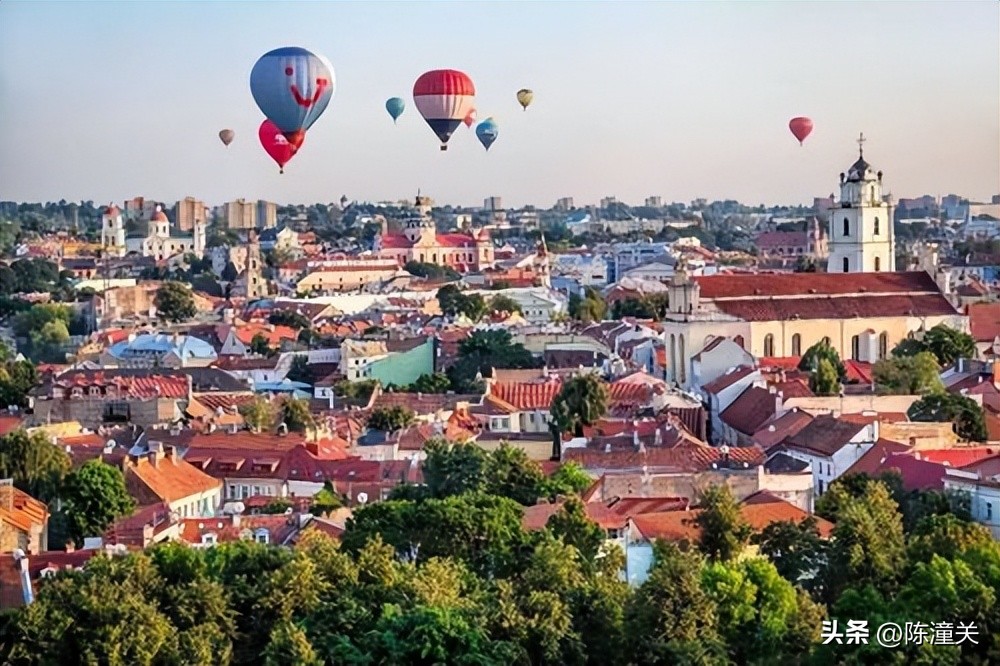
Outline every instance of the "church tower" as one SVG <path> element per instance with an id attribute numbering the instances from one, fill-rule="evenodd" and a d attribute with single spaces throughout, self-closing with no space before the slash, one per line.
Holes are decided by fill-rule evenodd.
<path id="1" fill-rule="evenodd" d="M 126 230 L 121 211 L 115 204 L 109 204 L 102 214 L 101 235 L 101 242 L 106 256 L 124 256 L 126 249 Z"/>
<path id="2" fill-rule="evenodd" d="M 889 197 L 882 197 L 882 171 L 874 172 L 863 156 L 864 134 L 858 138 L 859 158 L 850 168 L 847 175 L 840 173 L 840 199 L 829 211 L 830 219 L 828 239 L 829 257 L 826 272 L 835 273 L 862 272 L 890 272 L 895 270 L 895 253 L 893 231 L 893 206 Z"/>
<path id="3" fill-rule="evenodd" d="M 267 285 L 262 274 L 262 266 L 260 244 L 255 230 L 251 229 L 249 233 L 246 254 L 246 262 L 242 287 L 248 301 L 268 295 Z"/>

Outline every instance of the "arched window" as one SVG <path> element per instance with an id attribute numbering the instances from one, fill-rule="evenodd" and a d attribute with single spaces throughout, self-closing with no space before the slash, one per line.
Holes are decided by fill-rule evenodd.
<path id="1" fill-rule="evenodd" d="M 844 257 L 842 261 L 842 266 L 844 274 L 845 273 L 849 272 L 849 259 L 848 257 Z"/>
<path id="2" fill-rule="evenodd" d="M 845 217 L 843 221 L 843 236 L 849 236 L 850 234 L 850 228 L 849 219 Z"/>
<path id="3" fill-rule="evenodd" d="M 879 272 L 880 270 L 880 257 L 876 256 L 874 260 L 874 268 L 875 272 Z"/>
<path id="4" fill-rule="evenodd" d="M 878 355 L 879 359 L 885 359 L 888 354 L 888 333 L 884 331 L 879 335 L 878 348 Z"/>
<path id="5" fill-rule="evenodd" d="M 774 356 L 774 338 L 772 334 L 767 334 L 764 339 L 764 357 L 770 357 Z"/>
<path id="6" fill-rule="evenodd" d="M 880 222 L 878 217 L 874 217 L 874 235 L 877 235 L 876 236 L 880 234 Z"/>
<path id="7" fill-rule="evenodd" d="M 854 360 L 860 360 L 860 336 L 856 335 L 852 337 L 851 346 L 852 344 L 851 353 L 851 358 Z"/>
<path id="8" fill-rule="evenodd" d="M 871 204 L 876 202 L 875 192 L 875 188 L 873 184 L 871 187 L 870 185 L 870 200 Z"/>
<path id="9" fill-rule="evenodd" d="M 734 342 L 736 342 L 741 348 L 745 349 L 745 343 L 744 339 L 742 335 L 738 335 L 734 337 Z"/>
<path id="10" fill-rule="evenodd" d="M 801 356 L 801 335 L 797 333 L 793 335 L 791 341 L 791 352 L 792 356 Z"/>

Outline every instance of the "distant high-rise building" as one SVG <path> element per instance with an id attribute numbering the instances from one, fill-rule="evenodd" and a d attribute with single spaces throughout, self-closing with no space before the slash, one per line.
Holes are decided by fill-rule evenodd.
<path id="1" fill-rule="evenodd" d="M 1000 204 L 1000 194 L 996 194 L 998 195 L 993 195 L 991 198 L 991 203 L 994 204 Z"/>
<path id="2" fill-rule="evenodd" d="M 956 208 L 960 206 L 963 202 L 963 198 L 955 194 L 950 194 L 941 198 L 940 206 L 945 209 Z"/>
<path id="3" fill-rule="evenodd" d="M 890 200 L 882 195 L 882 171 L 875 172 L 863 157 L 863 135 L 858 139 L 859 157 L 846 174 L 840 174 L 840 200 L 830 211 L 828 242 L 829 252 L 827 272 L 834 273 L 863 272 L 891 272 L 895 270 L 895 256 L 893 226 L 893 206 Z"/>
<path id="4" fill-rule="evenodd" d="M 645 203 L 645 207 L 659 208 L 663 206 L 662 200 L 662 196 L 651 196 L 646 198 Z"/>
<path id="5" fill-rule="evenodd" d="M 574 208 L 574 201 L 573 197 L 562 197 L 557 200 L 555 206 L 556 209 L 566 211 Z"/>
<path id="6" fill-rule="evenodd" d="M 613 196 L 608 196 L 610 197 L 605 197 L 600 200 L 600 208 L 606 209 L 611 207 L 617 203 L 617 199 Z"/>
<path id="7" fill-rule="evenodd" d="M 226 222 L 226 226 L 231 229 L 252 229 L 257 227 L 257 209 L 256 202 L 248 202 L 242 198 L 238 200 L 226 203 L 224 207 L 224 215 Z"/>
<path id="8" fill-rule="evenodd" d="M 146 199 L 143 197 L 134 197 L 132 200 L 125 200 L 123 212 L 125 219 L 131 221 L 149 221 L 153 215 L 157 210 L 158 203 L 152 200 Z"/>
<path id="9" fill-rule="evenodd" d="M 834 207 L 835 203 L 835 196 L 831 193 L 828 197 L 822 198 L 814 197 L 813 206 L 814 215 L 821 220 L 826 220 L 830 209 Z"/>
<path id="10" fill-rule="evenodd" d="M 193 230 L 196 222 L 205 223 L 207 216 L 205 203 L 192 197 L 185 197 L 184 199 L 177 202 L 175 208 L 175 222 L 178 229 L 182 231 L 189 231 Z"/>
<path id="11" fill-rule="evenodd" d="M 483 206 L 485 211 L 489 212 L 493 212 L 503 210 L 502 199 L 498 196 L 492 196 L 485 199 Z"/>
<path id="12" fill-rule="evenodd" d="M 276 227 L 277 223 L 277 203 L 262 200 L 257 202 L 256 227 L 266 229 Z"/>

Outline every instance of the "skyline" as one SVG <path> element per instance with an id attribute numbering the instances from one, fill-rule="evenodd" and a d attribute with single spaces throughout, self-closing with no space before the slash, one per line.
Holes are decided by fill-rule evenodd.
<path id="1" fill-rule="evenodd" d="M 478 206 L 487 195 L 502 196 L 506 205 L 549 205 L 567 195 L 586 205 L 608 195 L 632 203 L 656 194 L 668 201 L 732 198 L 749 203 L 807 203 L 836 190 L 837 176 L 857 158 L 857 135 L 864 131 L 866 160 L 885 173 L 887 187 L 897 198 L 954 192 L 988 202 L 1000 183 L 1000 7 L 995 3 L 811 3 L 807 13 L 783 4 L 595 3 L 285 4 L 207 3 L 7 3 L 0 8 L 0 199 L 120 201 L 138 195 L 169 201 L 191 196 L 214 203 L 240 198 L 293 202 L 397 199 L 421 190 L 439 202 Z M 335 96 L 282 176 L 257 142 L 256 129 L 263 117 L 249 93 L 249 71 L 260 54 L 283 45 L 301 45 L 328 57 L 336 71 Z M 470 129 L 460 128 L 444 153 L 413 105 L 412 84 L 420 73 L 439 66 L 466 70 L 476 83 L 479 120 L 492 115 L 500 126 L 500 138 L 487 154 Z M 817 127 L 801 148 L 786 123 L 798 114 L 812 117 Z M 404 98 L 407 109 L 395 127 L 382 105 L 391 95 Z M 535 90 L 535 104 L 522 113 L 514 95 L 521 86 Z M 226 149 L 216 136 L 224 126 L 236 130 L 236 140 Z M 56 104 L 52 81 L 63 85 Z"/>

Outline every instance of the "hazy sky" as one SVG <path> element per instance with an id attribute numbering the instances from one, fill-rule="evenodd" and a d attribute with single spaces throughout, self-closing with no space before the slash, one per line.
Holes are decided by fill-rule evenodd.
<path id="1" fill-rule="evenodd" d="M 169 201 L 191 194 L 213 204 L 240 197 L 296 202 L 400 198 L 422 190 L 437 201 L 479 205 L 487 195 L 501 195 L 506 205 L 551 205 L 558 196 L 574 196 L 578 205 L 610 195 L 635 203 L 654 193 L 672 202 L 733 197 L 751 203 L 806 202 L 834 191 L 838 175 L 856 159 L 858 132 L 866 133 L 866 159 L 884 172 L 887 185 L 896 197 L 955 193 L 986 200 L 1000 190 L 1000 2 L 540 2 L 330 3 L 248 2 L 0 2 L 0 200 L 121 200 L 138 195 Z M 283 175 L 261 149 L 255 132 L 263 117 L 250 95 L 248 80 L 253 64 L 266 50 L 293 44 L 327 55 L 336 70 L 336 95 Z M 445 67 L 467 71 L 476 84 L 479 119 L 493 115 L 501 132 L 488 154 L 463 126 L 443 153 L 412 103 L 412 83 L 425 70 Z M 786 122 L 795 115 L 811 116 L 817 127 L 802 148 L 789 133 Z M 408 107 L 395 127 L 382 106 L 389 96 L 403 96 Z M 514 94 L 521 86 L 535 89 L 535 103 L 523 114 Z M 215 134 L 223 127 L 235 129 L 236 141 L 226 150 Z"/>

